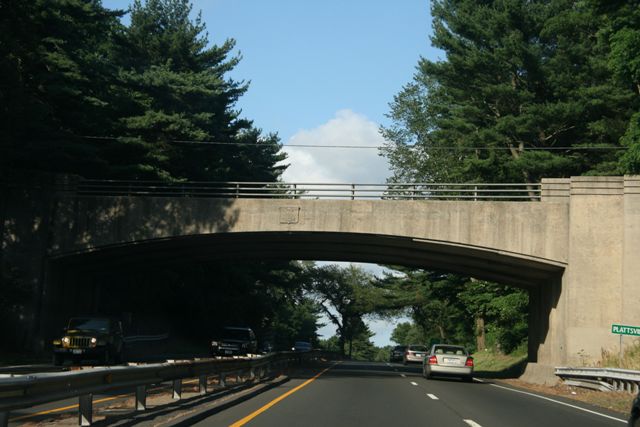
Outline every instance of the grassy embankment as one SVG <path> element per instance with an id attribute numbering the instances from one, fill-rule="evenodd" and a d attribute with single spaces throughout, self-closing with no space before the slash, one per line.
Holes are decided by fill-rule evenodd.
<path id="1" fill-rule="evenodd" d="M 527 355 L 526 351 L 526 347 L 521 347 L 512 353 L 507 355 L 491 351 L 481 351 L 473 354 L 475 367 L 474 369 L 476 376 L 490 378 L 517 378 L 523 373 L 526 366 Z"/>
<path id="2" fill-rule="evenodd" d="M 474 354 L 475 368 L 478 377 L 501 379 L 510 384 L 515 386 L 548 395 L 564 397 L 615 411 L 627 416 L 634 395 L 626 392 L 603 392 L 565 385 L 561 383 L 554 386 L 545 386 L 528 384 L 517 379 L 526 366 L 526 351 L 519 350 L 512 354 L 506 355 L 488 351 Z M 621 359 L 617 353 L 603 351 L 599 362 L 593 364 L 593 366 L 640 370 L 640 342 L 627 348 Z"/>

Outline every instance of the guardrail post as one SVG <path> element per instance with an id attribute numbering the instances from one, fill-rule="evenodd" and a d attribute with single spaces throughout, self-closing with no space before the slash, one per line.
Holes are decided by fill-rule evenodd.
<path id="1" fill-rule="evenodd" d="M 221 387 L 225 387 L 226 385 L 226 375 L 224 373 L 220 373 L 219 378 L 219 386 Z"/>
<path id="2" fill-rule="evenodd" d="M 9 416 L 9 412 L 0 412 L 0 427 L 7 427 L 8 425 Z"/>
<path id="3" fill-rule="evenodd" d="M 351 184 L 351 200 L 355 200 L 355 184 Z"/>
<path id="4" fill-rule="evenodd" d="M 249 372 L 249 376 L 250 380 L 254 380 L 256 376 L 255 373 L 255 368 L 253 367 L 251 367 Z"/>
<path id="5" fill-rule="evenodd" d="M 237 183 L 236 186 L 236 193 L 235 198 L 239 198 L 239 183 Z"/>
<path id="6" fill-rule="evenodd" d="M 178 380 L 173 380 L 173 394 L 172 398 L 175 400 L 179 400 L 181 399 L 182 389 L 182 380 L 180 379 L 176 379 Z"/>
<path id="7" fill-rule="evenodd" d="M 136 411 L 143 411 L 147 409 L 146 402 L 146 385 L 136 386 L 135 401 L 135 407 Z"/>
<path id="8" fill-rule="evenodd" d="M 92 414 L 93 416 L 92 402 L 93 394 L 88 394 L 84 395 L 79 395 L 79 426 L 90 426 L 92 423 Z"/>
<path id="9" fill-rule="evenodd" d="M 203 395 L 207 393 L 207 376 L 205 375 L 201 375 L 199 378 L 199 390 L 198 390 L 200 395 Z"/>

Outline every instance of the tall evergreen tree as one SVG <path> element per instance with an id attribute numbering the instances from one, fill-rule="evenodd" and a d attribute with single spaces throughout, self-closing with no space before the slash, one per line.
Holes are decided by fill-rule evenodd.
<path id="1" fill-rule="evenodd" d="M 568 0 L 533 1 L 507 0 L 439 0 L 432 3 L 434 26 L 433 45 L 443 50 L 446 56 L 440 61 L 420 60 L 414 79 L 395 98 L 391 106 L 393 125 L 383 130 L 384 136 L 390 141 L 382 152 L 389 158 L 396 180 L 436 181 L 535 182 L 546 176 L 565 176 L 589 173 L 615 173 L 619 141 L 631 114 L 631 94 L 612 77 L 607 65 L 608 45 L 592 35 L 598 31 L 599 19 L 583 2 Z M 605 150 L 578 150 L 587 145 Z"/>
<path id="2" fill-rule="evenodd" d="M 226 78 L 225 74 L 237 65 L 239 57 L 229 57 L 234 46 L 234 40 L 228 40 L 221 46 L 210 46 L 199 14 L 192 22 L 190 16 L 192 8 L 189 0 L 135 0 L 131 12 L 131 23 L 126 32 L 126 48 L 121 51 L 121 63 L 126 64 L 123 80 L 133 95 L 129 106 L 121 112 L 119 135 L 128 135 L 130 144 L 150 145 L 154 157 L 159 160 L 159 169 L 139 170 L 140 176 L 158 174 L 177 179 L 275 181 L 284 168 L 275 165 L 285 158 L 280 149 L 277 135 L 262 136 L 249 120 L 239 118 L 239 111 L 234 109 L 235 103 L 247 90 L 247 84 Z M 226 144 L 218 145 L 207 145 L 212 142 Z"/>
<path id="3" fill-rule="evenodd" d="M 604 42 L 610 45 L 608 60 L 609 66 L 615 78 L 634 95 L 633 114 L 629 121 L 626 131 L 621 139 L 622 145 L 627 149 L 621 159 L 621 172 L 628 173 L 640 174 L 640 0 L 592 0 L 591 3 L 594 9 L 594 13 L 600 15 L 602 24 L 598 35 Z"/>
<path id="4" fill-rule="evenodd" d="M 7 0 L 0 3 L 0 130 L 0 166 L 78 174 L 89 178 L 164 179 L 276 181 L 286 166 L 277 165 L 285 158 L 275 134 L 265 135 L 235 109 L 236 102 L 247 90 L 247 83 L 234 81 L 225 75 L 238 64 L 239 57 L 229 57 L 234 46 L 232 39 L 219 46 L 210 46 L 201 18 L 190 19 L 191 5 L 189 0 L 163 0 L 135 1 L 131 9 L 131 24 L 125 27 L 119 19 L 125 12 L 105 10 L 100 0 L 42 0 L 26 1 Z M 205 141 L 220 142 L 224 145 L 207 145 Z"/>
<path id="5" fill-rule="evenodd" d="M 86 174 L 104 170 L 106 166 L 97 153 L 96 147 L 76 138 L 79 135 L 102 135 L 109 127 L 111 95 L 108 90 L 116 70 L 109 53 L 119 26 L 118 16 L 122 13 L 109 11 L 102 7 L 99 0 L 35 0 L 31 1 L 7 0 L 0 3 L 0 133 L 0 165 L 4 169 L 11 167 Z"/>

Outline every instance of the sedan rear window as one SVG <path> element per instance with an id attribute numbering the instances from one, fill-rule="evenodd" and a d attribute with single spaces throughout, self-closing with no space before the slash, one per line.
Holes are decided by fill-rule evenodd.
<path id="1" fill-rule="evenodd" d="M 409 345 L 409 350 L 414 351 L 427 351 L 427 350 L 426 346 L 420 345 L 411 345 L 410 347 Z"/>
<path id="2" fill-rule="evenodd" d="M 461 355 L 469 355 L 463 347 L 453 346 L 436 346 L 434 350 L 435 353 L 438 354 Z"/>

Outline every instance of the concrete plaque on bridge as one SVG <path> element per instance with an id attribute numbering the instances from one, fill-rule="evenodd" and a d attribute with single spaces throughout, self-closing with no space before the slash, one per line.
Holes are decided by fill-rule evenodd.
<path id="1" fill-rule="evenodd" d="M 280 224 L 297 224 L 299 221 L 299 217 L 300 207 L 280 207 Z"/>
<path id="2" fill-rule="evenodd" d="M 612 324 L 612 333 L 622 335 L 627 335 L 640 336 L 640 326 L 628 326 L 624 325 Z"/>

